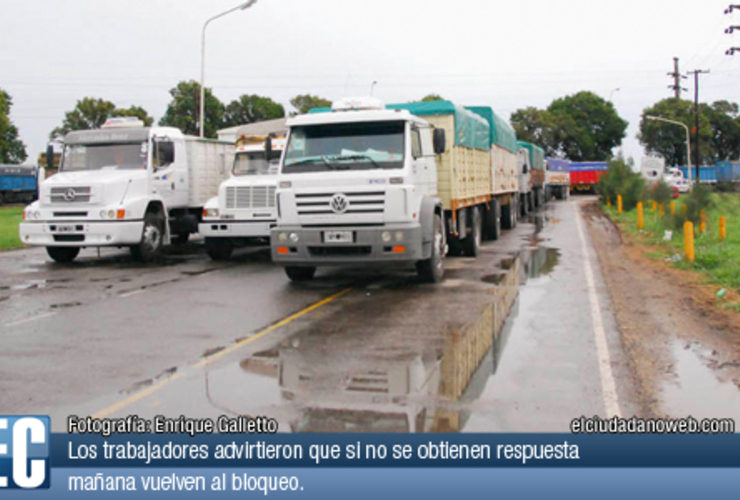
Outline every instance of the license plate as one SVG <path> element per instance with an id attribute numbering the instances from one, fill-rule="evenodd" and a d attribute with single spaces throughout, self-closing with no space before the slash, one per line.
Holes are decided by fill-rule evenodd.
<path id="1" fill-rule="evenodd" d="M 76 226 L 74 225 L 57 225 L 57 232 L 63 233 L 74 232 L 76 231 Z"/>
<path id="2" fill-rule="evenodd" d="M 324 231 L 324 243 L 353 243 L 353 231 Z"/>

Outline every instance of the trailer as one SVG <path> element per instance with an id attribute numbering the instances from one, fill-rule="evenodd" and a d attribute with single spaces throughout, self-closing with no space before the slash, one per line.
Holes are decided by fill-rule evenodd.
<path id="1" fill-rule="evenodd" d="M 596 187 L 600 180 L 608 170 L 607 162 L 572 162 L 570 165 L 570 176 L 571 192 L 582 192 L 595 193 Z"/>
<path id="2" fill-rule="evenodd" d="M 529 162 L 531 166 L 531 192 L 529 208 L 533 210 L 542 206 L 545 204 L 545 186 L 546 182 L 545 163 L 545 156 L 544 149 L 534 144 L 523 141 L 518 142 L 519 147 L 525 149 L 529 157 Z"/>
<path id="3" fill-rule="evenodd" d="M 704 165 L 700 167 L 700 173 L 698 181 L 699 183 L 714 184 L 718 182 L 718 167 L 714 165 Z M 686 166 L 678 166 L 686 179 L 691 178 L 692 182 L 696 182 L 696 167 L 692 165 L 690 175 Z"/>
<path id="4" fill-rule="evenodd" d="M 0 204 L 12 202 L 22 202 L 29 203 L 37 199 L 39 177 L 40 169 L 32 166 L 8 165 L 0 165 Z"/>
<path id="5" fill-rule="evenodd" d="M 724 161 L 716 164 L 717 172 L 717 182 L 729 182 L 736 183 L 740 182 L 740 162 L 736 162 Z"/>
<path id="6" fill-rule="evenodd" d="M 546 158 L 546 194 L 547 199 L 555 198 L 563 200 L 568 198 L 570 190 L 570 161 L 554 158 Z"/>

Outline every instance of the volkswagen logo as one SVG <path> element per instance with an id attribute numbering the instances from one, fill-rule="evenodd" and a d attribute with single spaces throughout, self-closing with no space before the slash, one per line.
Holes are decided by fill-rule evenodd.
<path id="1" fill-rule="evenodd" d="M 349 207 L 349 200 L 346 195 L 339 193 L 341 194 L 335 194 L 330 201 L 330 205 L 333 211 L 338 214 L 342 214 L 346 212 Z"/>
<path id="2" fill-rule="evenodd" d="M 76 196 L 74 189 L 70 188 L 69 190 L 68 188 L 64 194 L 64 200 L 68 202 L 71 202 L 75 200 Z"/>

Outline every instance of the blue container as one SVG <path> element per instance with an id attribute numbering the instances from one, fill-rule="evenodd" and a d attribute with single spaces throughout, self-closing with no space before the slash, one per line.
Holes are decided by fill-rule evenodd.
<path id="1" fill-rule="evenodd" d="M 717 183 L 717 166 L 700 166 L 700 175 L 699 179 L 700 183 Z M 688 179 L 688 172 L 686 166 L 679 166 L 678 168 L 682 171 L 685 178 Z M 696 168 L 692 165 L 691 172 L 691 177 L 692 181 L 696 181 Z"/>
<path id="2" fill-rule="evenodd" d="M 718 182 L 740 182 L 740 163 L 736 162 L 718 162 L 717 165 L 717 178 Z"/>
<path id="3" fill-rule="evenodd" d="M 554 158 L 546 158 L 547 170 L 555 172 L 570 172 L 570 161 Z"/>

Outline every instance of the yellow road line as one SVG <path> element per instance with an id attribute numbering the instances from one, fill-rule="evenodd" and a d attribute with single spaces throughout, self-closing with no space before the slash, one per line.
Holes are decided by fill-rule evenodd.
<path id="1" fill-rule="evenodd" d="M 264 329 L 263 330 L 204 359 L 194 365 L 195 368 L 203 367 L 224 356 L 235 351 L 300 318 L 345 295 L 351 291 L 351 288 L 347 288 L 331 296 L 309 306 Z M 141 391 L 136 393 L 121 401 L 112 405 L 111 406 L 92 415 L 93 418 L 104 418 L 125 408 L 145 398 L 158 391 L 170 383 L 182 377 L 183 373 L 180 371 L 167 378 Z"/>

